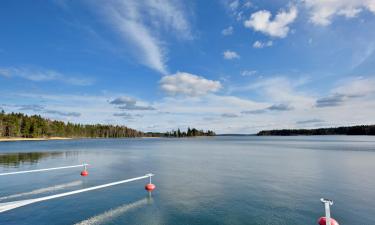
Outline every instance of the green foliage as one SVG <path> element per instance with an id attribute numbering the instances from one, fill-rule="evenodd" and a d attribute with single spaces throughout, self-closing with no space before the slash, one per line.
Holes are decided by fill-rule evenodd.
<path id="1" fill-rule="evenodd" d="M 29 116 L 21 113 L 12 113 L 6 114 L 3 110 L 0 113 L 0 137 L 13 137 L 36 138 L 59 137 L 82 138 L 112 138 L 135 137 L 183 137 L 206 136 L 215 136 L 215 132 L 208 130 L 209 131 L 198 130 L 194 128 L 188 128 L 187 132 L 179 130 L 163 133 L 145 133 L 123 126 L 106 125 L 98 124 L 92 125 L 76 124 L 68 122 L 68 123 L 46 119 L 38 115 Z"/>
<path id="2" fill-rule="evenodd" d="M 162 134 L 161 135 L 165 137 L 176 137 L 178 138 L 183 137 L 187 137 L 204 136 L 213 136 L 217 135 L 213 132 L 214 131 L 208 130 L 206 132 L 202 130 L 198 130 L 194 128 L 190 129 L 192 128 L 189 127 L 186 132 L 179 129 L 177 131 L 173 130 L 169 132 Z"/>
<path id="3" fill-rule="evenodd" d="M 61 121 L 55 121 L 43 118 L 38 115 L 29 116 L 21 113 L 13 113 L 7 114 L 2 111 L 0 113 L 0 137 L 19 137 L 30 138 L 53 137 L 67 137 L 78 138 L 82 137 L 95 138 L 109 138 L 132 137 L 139 137 L 144 136 L 144 133 L 138 131 L 124 126 L 103 125 L 99 124 L 93 125 L 85 125 L 81 124 L 65 123 Z"/>
<path id="4" fill-rule="evenodd" d="M 375 125 L 361 125 L 359 126 L 341 127 L 333 128 L 329 128 L 307 129 L 294 129 L 272 130 L 267 130 L 261 131 L 256 135 L 261 136 L 282 136 L 303 135 L 375 135 Z"/>

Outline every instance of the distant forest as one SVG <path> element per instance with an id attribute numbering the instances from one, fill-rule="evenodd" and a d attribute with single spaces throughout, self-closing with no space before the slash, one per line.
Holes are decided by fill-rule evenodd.
<path id="1" fill-rule="evenodd" d="M 271 130 L 267 130 L 261 131 L 256 134 L 259 136 L 284 136 L 305 135 L 375 135 L 375 125 L 360 125 L 358 126 L 341 127 L 333 128 L 329 128 L 307 129 L 291 129 Z"/>
<path id="2" fill-rule="evenodd" d="M 203 136 L 213 136 L 217 135 L 213 131 L 209 130 L 208 131 L 198 130 L 194 128 L 188 128 L 187 131 L 182 131 L 179 129 L 164 133 L 146 133 L 146 135 L 156 136 L 171 137 L 186 137 Z"/>
<path id="3" fill-rule="evenodd" d="M 179 129 L 175 131 L 163 133 L 151 132 L 146 133 L 129 128 L 125 126 L 119 126 L 98 124 L 92 125 L 83 124 L 67 123 L 60 121 L 46 119 L 38 115 L 29 116 L 21 113 L 6 113 L 3 111 L 0 112 L 0 137 L 11 138 L 19 137 L 28 138 L 68 137 L 71 138 L 113 138 L 136 137 L 183 137 L 206 136 L 213 136 L 216 134 L 212 131 L 205 132 L 202 130 L 198 130 L 194 128 L 190 129 L 190 128 L 185 132 L 181 132 Z"/>

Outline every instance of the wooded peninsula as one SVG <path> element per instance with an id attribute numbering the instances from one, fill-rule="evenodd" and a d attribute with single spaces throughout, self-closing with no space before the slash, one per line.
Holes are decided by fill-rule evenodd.
<path id="1" fill-rule="evenodd" d="M 290 129 L 270 130 L 264 130 L 257 133 L 258 136 L 285 136 L 308 135 L 375 135 L 375 125 L 361 125 L 357 126 L 339 127 L 333 128 L 329 128 L 307 129 Z"/>
<path id="2" fill-rule="evenodd" d="M 52 120 L 44 118 L 39 115 L 31 115 L 31 116 L 20 113 L 6 113 L 3 111 L 0 112 L 0 138 L 49 138 L 53 137 L 68 138 L 119 138 L 142 137 L 184 137 L 207 136 L 215 136 L 214 132 L 209 130 L 207 131 L 200 130 L 193 128 L 188 128 L 186 132 L 178 130 L 163 133 L 161 132 L 144 132 L 129 128 L 125 126 L 96 124 L 92 125 L 88 124 L 81 124 Z"/>

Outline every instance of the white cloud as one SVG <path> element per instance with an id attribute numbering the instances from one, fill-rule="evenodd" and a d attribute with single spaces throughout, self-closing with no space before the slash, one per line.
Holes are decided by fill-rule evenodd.
<path id="1" fill-rule="evenodd" d="M 253 30 L 258 31 L 273 37 L 283 38 L 287 36 L 290 29 L 289 26 L 297 17 L 298 11 L 296 7 L 292 6 L 288 11 L 282 10 L 277 13 L 273 20 L 271 18 L 272 16 L 270 11 L 264 10 L 259 11 L 252 14 L 249 19 L 244 22 L 244 27 L 255 29 Z"/>
<path id="2" fill-rule="evenodd" d="M 60 119 L 66 121 L 82 123 L 100 123 L 124 125 L 144 131 L 165 131 L 178 128 L 185 129 L 189 126 L 201 129 L 211 129 L 218 133 L 254 133 L 262 129 L 287 128 L 306 128 L 320 126 L 337 126 L 375 123 L 374 115 L 375 111 L 375 92 L 374 77 L 346 79 L 341 81 L 329 92 L 328 96 L 335 93 L 347 96 L 343 104 L 330 107 L 314 107 L 317 99 L 321 94 L 308 89 L 310 85 L 306 85 L 307 79 L 302 79 L 278 77 L 254 81 L 245 89 L 241 90 L 248 96 L 259 96 L 256 101 L 242 97 L 232 96 L 222 96 L 211 92 L 195 97 L 184 94 L 177 96 L 167 96 L 153 102 L 153 106 L 159 110 L 142 111 L 142 115 L 119 110 L 115 107 L 109 107 L 108 99 L 114 96 L 129 96 L 121 93 L 101 95 L 90 95 L 80 94 L 72 95 L 16 93 L 11 94 L 5 91 L 0 91 L 3 100 L 0 105 L 6 112 L 19 111 L 22 107 L 52 119 Z M 62 112 L 72 112 L 81 113 L 79 117 L 45 113 L 45 109 L 52 109 Z M 116 104 L 134 102 L 132 98 L 119 98 Z M 42 107 L 34 105 L 27 106 L 24 104 L 40 104 L 44 103 Z M 150 105 L 146 102 L 136 100 L 142 105 Z M 226 119 L 222 117 L 232 117 Z"/>
<path id="3" fill-rule="evenodd" d="M 223 34 L 221 35 L 227 36 L 232 35 L 234 30 L 235 29 L 231 26 L 228 27 L 224 29 L 223 29 L 221 33 Z"/>
<path id="4" fill-rule="evenodd" d="M 205 95 L 211 92 L 217 92 L 221 88 L 221 84 L 219 81 L 209 80 L 203 77 L 188 73 L 182 72 L 178 72 L 175 74 L 165 76 L 159 81 L 161 89 L 169 95 L 179 95 L 196 96 L 200 96 Z"/>
<path id="5" fill-rule="evenodd" d="M 7 67 L 5 68 L 0 68 L 0 76 L 9 77 L 7 78 L 17 77 L 25 79 L 36 82 L 40 82 L 55 81 L 72 85 L 83 86 L 87 86 L 92 84 L 93 80 L 87 78 L 77 77 L 71 75 L 67 75 L 53 70 L 47 69 L 37 69 L 29 67 Z"/>
<path id="6" fill-rule="evenodd" d="M 224 59 L 230 60 L 233 59 L 237 59 L 241 57 L 234 51 L 228 50 L 227 50 L 223 52 L 223 55 Z"/>
<path id="7" fill-rule="evenodd" d="M 253 48 L 259 48 L 270 47 L 274 44 L 273 43 L 272 41 L 263 42 L 259 41 L 255 41 L 253 44 Z"/>
<path id="8" fill-rule="evenodd" d="M 100 8 L 100 13 L 104 15 L 110 22 L 114 30 L 120 34 L 124 40 L 134 46 L 134 52 L 139 61 L 146 66 L 163 74 L 167 74 L 167 68 L 166 64 L 167 58 L 167 51 L 165 43 L 163 42 L 160 34 L 172 34 L 185 39 L 191 39 L 192 37 L 190 26 L 185 14 L 178 2 L 170 0 L 161 1 L 159 0 L 139 1 L 135 0 L 119 1 L 109 0 L 102 2 L 94 8 Z"/>
<path id="9" fill-rule="evenodd" d="M 304 2 L 306 7 L 311 10 L 310 15 L 310 21 L 315 24 L 324 26 L 329 25 L 332 21 L 333 17 L 337 15 L 345 16 L 347 18 L 351 18 L 355 17 L 363 10 L 368 10 L 375 14 L 375 0 L 331 0 L 327 1 L 315 0 L 305 0 Z"/>

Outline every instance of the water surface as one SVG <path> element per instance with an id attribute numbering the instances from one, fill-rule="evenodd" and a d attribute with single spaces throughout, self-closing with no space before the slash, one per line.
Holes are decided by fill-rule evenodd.
<path id="1" fill-rule="evenodd" d="M 335 202 L 332 208 L 332 215 L 343 225 L 348 224 L 375 225 L 375 137 L 324 136 L 322 137 L 217 137 L 178 139 L 103 139 L 0 143 L 0 173 L 7 172 L 78 164 L 85 162 L 90 163 L 89 176 L 84 178 L 79 176 L 80 169 L 73 169 L 0 177 L 0 203 L 49 195 L 78 189 L 143 175 L 149 172 L 157 174 L 153 179 L 157 188 L 150 198 L 144 189 L 147 180 L 138 181 L 108 188 L 38 203 L 13 210 L 0 214 L 0 224 L 14 225 L 71 224 L 138 224 L 142 225 L 163 224 L 258 224 L 313 225 L 324 212 L 323 206 L 319 201 L 320 197 L 332 198 Z"/>

